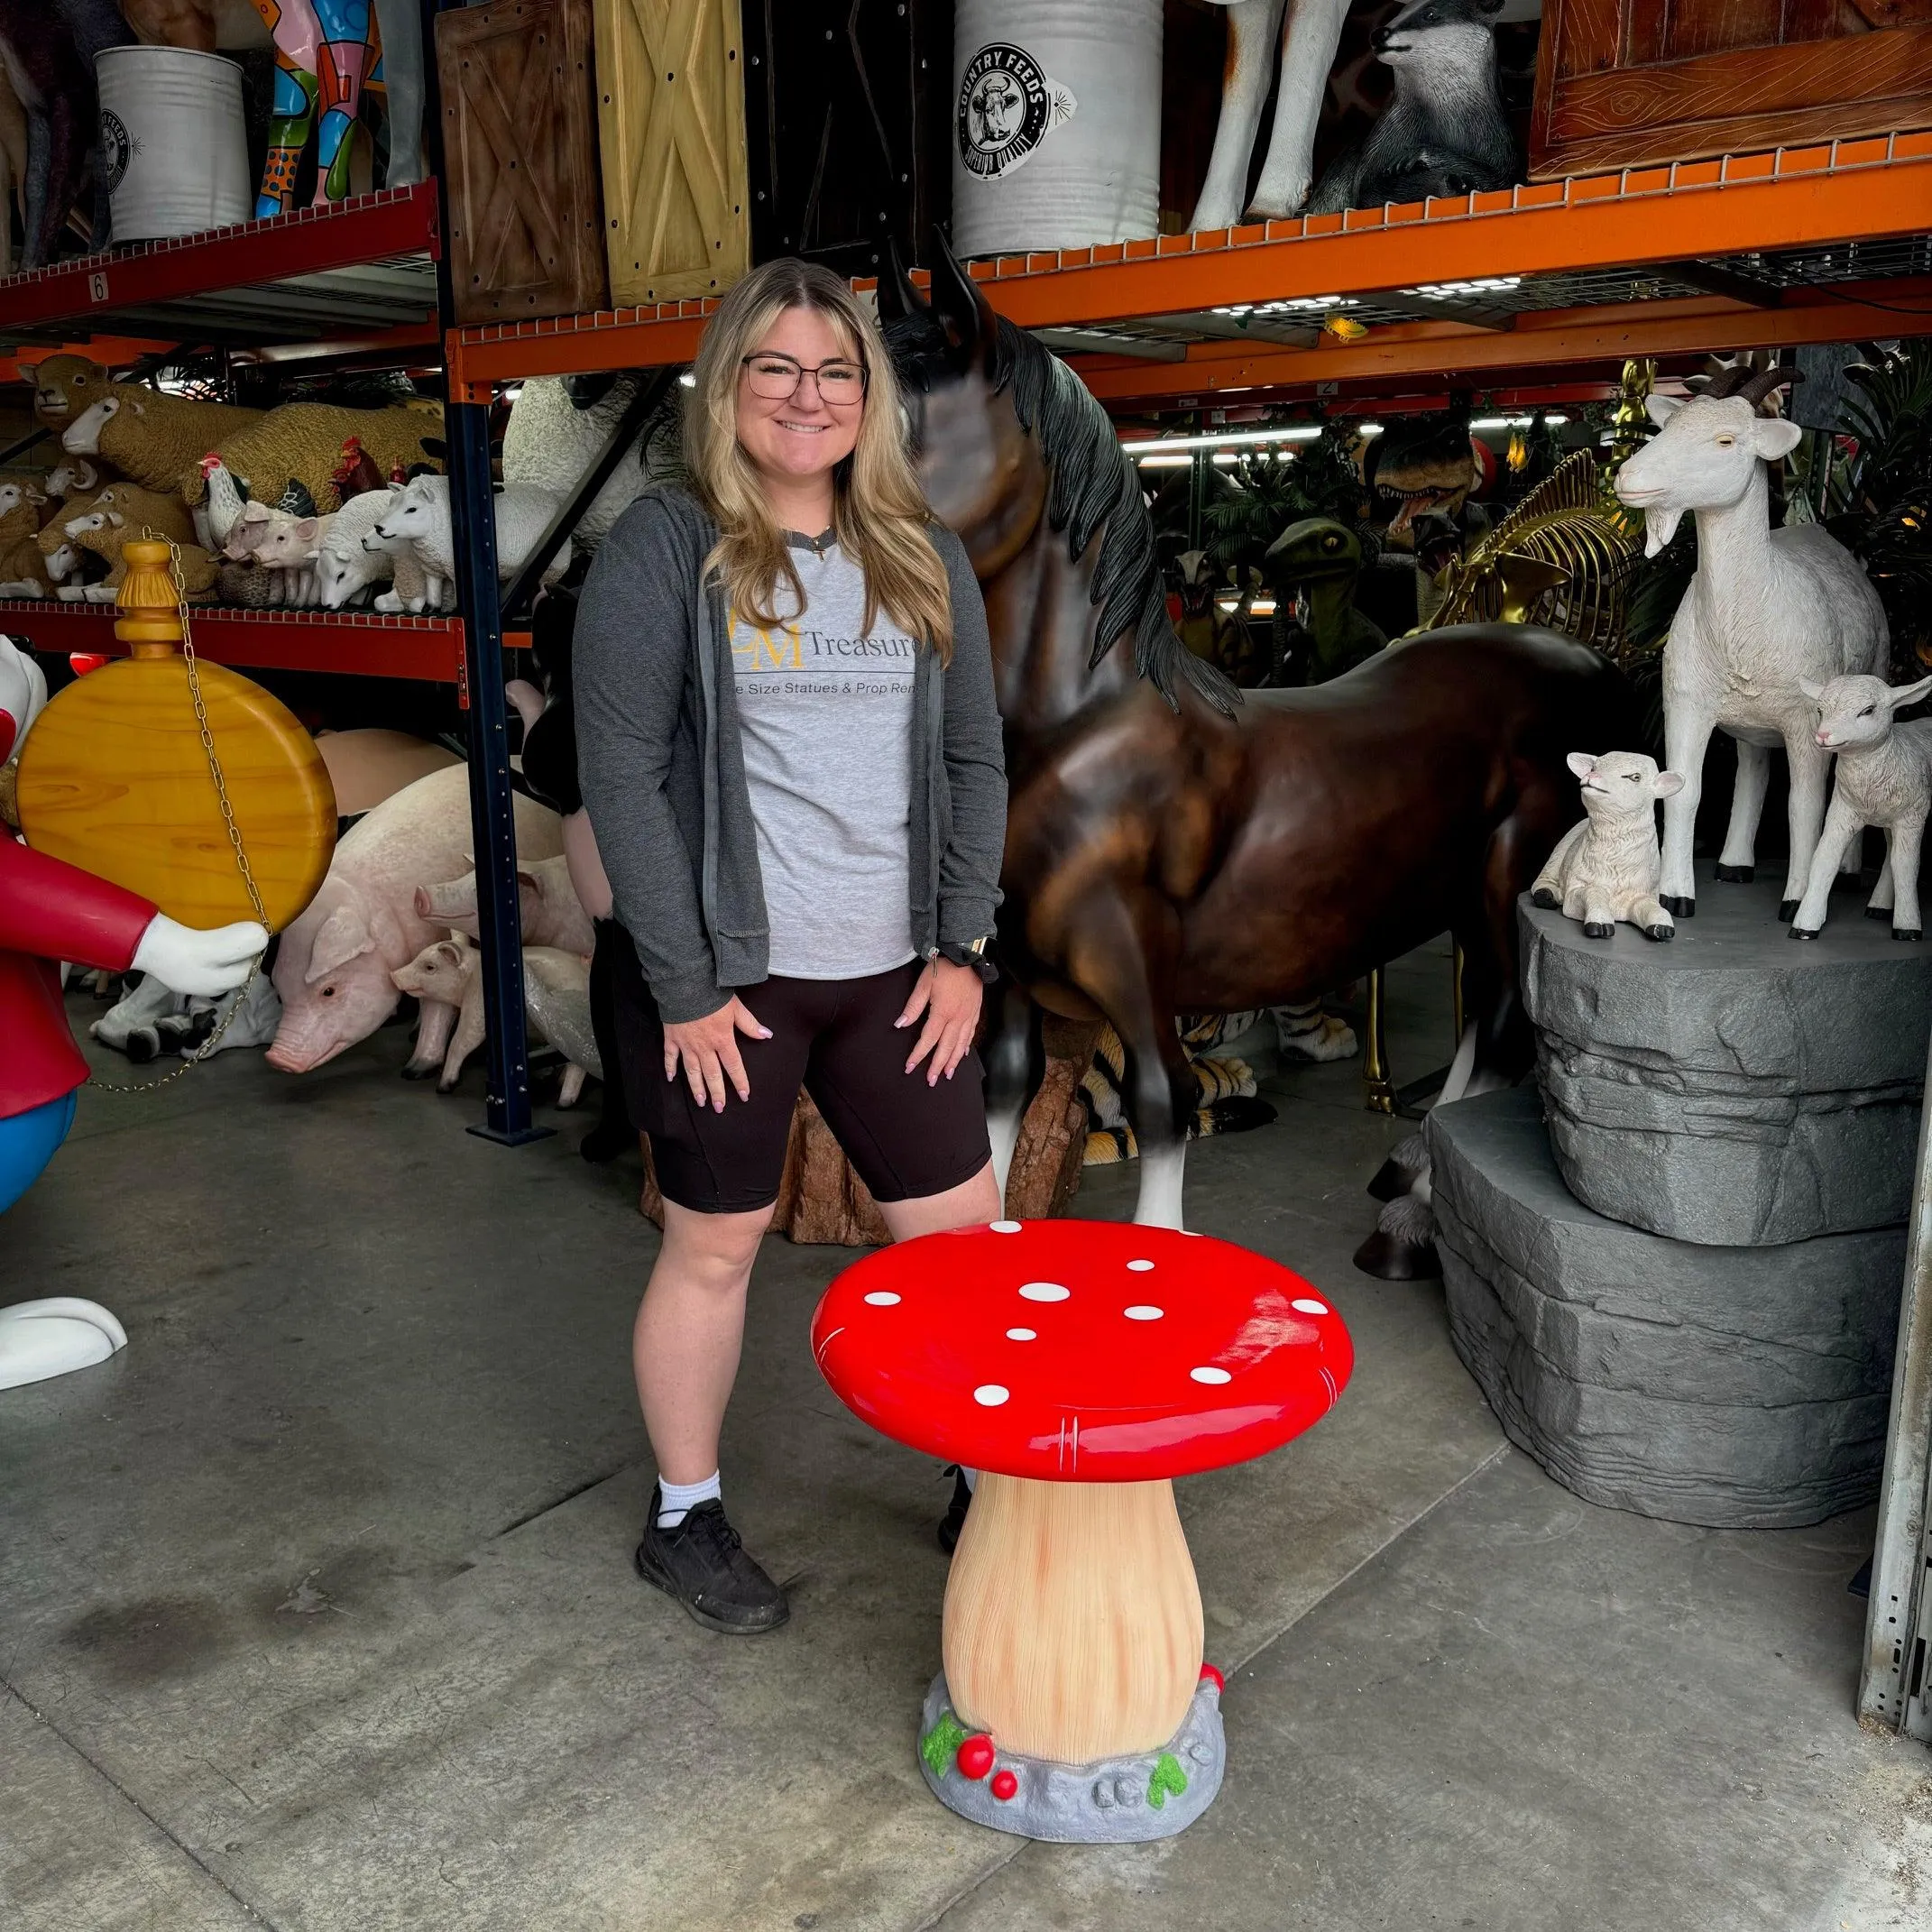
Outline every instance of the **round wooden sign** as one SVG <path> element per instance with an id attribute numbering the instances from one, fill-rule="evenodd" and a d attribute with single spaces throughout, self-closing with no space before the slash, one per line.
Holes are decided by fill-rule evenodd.
<path id="1" fill-rule="evenodd" d="M 18 816 L 29 845 L 138 893 L 182 924 L 205 928 L 254 916 L 226 831 L 196 718 L 186 661 L 176 649 L 109 663 L 68 686 L 44 708 L 19 754 Z M 197 665 L 207 720 L 235 821 L 271 930 L 281 930 L 308 906 L 327 873 L 336 841 L 336 806 L 327 768 L 315 741 L 279 700 L 244 676 L 203 659 Z"/>

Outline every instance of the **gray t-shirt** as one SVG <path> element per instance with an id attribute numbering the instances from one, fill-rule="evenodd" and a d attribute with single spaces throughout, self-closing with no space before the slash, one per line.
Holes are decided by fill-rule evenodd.
<path id="1" fill-rule="evenodd" d="M 792 538 L 792 555 L 806 597 L 803 612 L 791 612 L 789 587 L 781 582 L 777 594 L 778 629 L 760 631 L 732 612 L 731 631 L 742 750 L 770 929 L 769 971 L 776 976 L 821 980 L 859 978 L 891 970 L 913 959 L 908 879 L 910 775 L 915 643 L 880 609 L 866 630 L 863 571 L 831 540 L 822 554 L 807 538 Z"/>

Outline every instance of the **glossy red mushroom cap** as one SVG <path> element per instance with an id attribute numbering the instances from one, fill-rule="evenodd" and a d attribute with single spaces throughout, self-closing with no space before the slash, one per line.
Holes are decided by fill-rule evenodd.
<path id="1" fill-rule="evenodd" d="M 1328 1300 L 1290 1270 L 1228 1242 L 1130 1224 L 1045 1220 L 997 1223 L 887 1247 L 847 1269 L 829 1287 L 813 1320 L 814 1355 L 832 1388 L 854 1412 L 883 1434 L 933 1455 L 1000 1474 L 1044 1480 L 1138 1481 L 1196 1472 L 1258 1458 L 1312 1425 L 1334 1404 L 1353 1367 L 1351 1339 Z"/>

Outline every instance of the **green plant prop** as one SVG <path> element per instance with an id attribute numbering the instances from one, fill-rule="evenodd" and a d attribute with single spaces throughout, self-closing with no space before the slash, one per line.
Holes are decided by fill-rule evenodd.
<path id="1" fill-rule="evenodd" d="M 1158 1810 L 1164 1808 L 1169 1796 L 1180 1797 L 1187 1790 L 1188 1780 L 1177 1759 L 1172 1753 L 1163 1753 L 1158 1756 L 1149 1781 L 1147 1801 L 1151 1808 Z"/>
<path id="2" fill-rule="evenodd" d="M 959 1746 L 971 1735 L 951 1710 L 943 1711 L 936 1723 L 920 1740 L 920 1749 L 923 1760 L 935 1779 L 943 1776 L 945 1770 L 953 1761 Z"/>

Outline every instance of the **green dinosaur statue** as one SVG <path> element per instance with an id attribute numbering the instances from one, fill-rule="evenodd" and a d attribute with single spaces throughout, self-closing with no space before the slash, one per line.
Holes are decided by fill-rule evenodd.
<path id="1" fill-rule="evenodd" d="M 1304 591 L 1307 613 L 1302 622 L 1312 644 L 1307 683 L 1323 683 L 1350 669 L 1387 645 L 1383 630 L 1355 608 L 1354 596 L 1364 560 L 1360 539 L 1347 526 L 1329 519 L 1318 517 L 1296 522 L 1283 531 L 1266 553 L 1266 566 L 1278 602 Z"/>

